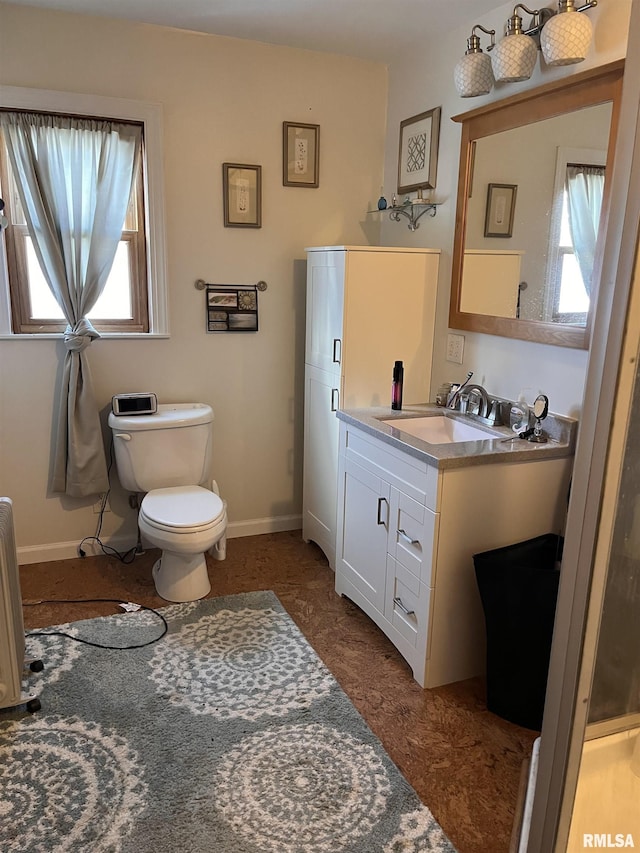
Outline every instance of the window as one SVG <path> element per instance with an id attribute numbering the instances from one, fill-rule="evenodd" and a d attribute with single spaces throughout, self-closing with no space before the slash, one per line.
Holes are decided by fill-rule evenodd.
<path id="1" fill-rule="evenodd" d="M 593 263 L 593 253 L 598 230 L 606 151 L 559 148 L 557 155 L 555 185 L 550 225 L 549 252 L 546 277 L 546 302 L 544 320 L 575 325 L 585 325 L 590 305 L 590 271 L 586 283 L 582 270 L 591 270 Z M 591 235 L 589 247 L 584 245 L 585 240 L 578 227 L 575 215 L 575 200 L 573 228 L 571 223 L 569 185 L 577 177 L 584 177 L 588 174 L 594 177 L 599 185 L 591 200 L 591 209 L 588 213 Z M 577 238 L 582 236 L 583 245 L 574 245 Z M 583 257 L 579 259 L 579 250 L 583 252 Z"/>
<path id="2" fill-rule="evenodd" d="M 0 181 L 6 205 L 6 215 L 9 221 L 5 235 L 13 331 L 18 333 L 63 332 L 67 324 L 62 311 L 50 290 L 37 256 L 20 201 L 4 138 L 0 131 Z M 145 214 L 142 157 L 138 162 L 121 238 L 107 283 L 97 302 L 87 315 L 97 331 L 126 331 L 147 332 L 149 328 L 147 312 Z"/>
<path id="3" fill-rule="evenodd" d="M 564 189 L 562 195 L 562 207 L 560 233 L 557 250 L 558 256 L 556 267 L 556 276 L 553 289 L 554 296 L 553 315 L 553 320 L 557 322 L 574 323 L 585 323 L 590 301 L 573 245 L 569 220 L 568 190 Z"/>
<path id="4" fill-rule="evenodd" d="M 4 87 L 0 109 L 19 109 L 50 114 L 94 117 L 98 115 L 141 126 L 143 137 L 142 155 L 139 159 L 121 237 L 105 288 L 87 317 L 101 334 L 167 334 L 167 324 L 164 261 L 162 186 L 162 161 L 160 147 L 160 115 L 158 106 L 116 99 L 17 89 Z M 42 272 L 19 200 L 4 140 L 0 132 L 0 186 L 9 224 L 4 233 L 4 258 L 0 257 L 0 335 L 61 333 L 66 327 L 66 322 Z"/>

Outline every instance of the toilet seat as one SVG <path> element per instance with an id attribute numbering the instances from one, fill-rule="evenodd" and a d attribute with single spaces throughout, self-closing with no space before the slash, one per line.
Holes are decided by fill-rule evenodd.
<path id="1" fill-rule="evenodd" d="M 179 486 L 153 490 L 144 497 L 140 509 L 140 519 L 150 527 L 162 531 L 169 531 L 175 534 L 204 533 L 217 525 L 225 514 L 224 504 L 218 495 L 204 488 L 197 486 Z"/>

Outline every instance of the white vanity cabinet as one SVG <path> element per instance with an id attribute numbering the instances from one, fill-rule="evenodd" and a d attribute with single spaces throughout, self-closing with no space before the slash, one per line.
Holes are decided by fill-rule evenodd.
<path id="1" fill-rule="evenodd" d="M 475 578 L 473 554 L 559 530 L 565 514 L 571 457 L 522 462 L 505 462 L 440 469 L 350 424 L 340 420 L 336 571 L 336 591 L 354 601 L 387 635 L 411 667 L 420 686 L 433 687 L 483 674 L 485 666 L 485 623 Z"/>
<path id="2" fill-rule="evenodd" d="M 335 565 L 336 504 L 338 453 L 338 407 L 390 405 L 393 364 L 397 359 L 404 362 L 404 402 L 417 402 L 429 395 L 439 255 L 436 250 L 379 247 L 336 246 L 307 248 L 304 434 L 303 540 L 316 542 L 325 553 L 331 567 Z"/>

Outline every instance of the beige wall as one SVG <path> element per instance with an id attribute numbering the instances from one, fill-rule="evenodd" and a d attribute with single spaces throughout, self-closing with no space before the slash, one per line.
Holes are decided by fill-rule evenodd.
<path id="1" fill-rule="evenodd" d="M 175 30 L 0 4 L 0 82 L 11 85 L 122 97 L 161 103 L 164 116 L 164 169 L 171 337 L 163 340 L 99 340 L 91 347 L 90 357 L 97 398 L 106 413 L 113 392 L 154 390 L 161 401 L 203 401 L 215 410 L 214 472 L 228 505 L 232 535 L 298 526 L 301 492 L 304 301 L 304 246 L 377 243 L 378 228 L 365 220 L 365 211 L 378 198 L 382 177 L 387 84 L 386 67 L 357 60 Z M 47 493 L 53 398 L 63 348 L 58 340 L 0 340 L 0 492 L 14 499 L 20 560 L 53 559 L 74 554 L 77 541 L 94 532 L 96 520 L 90 501 L 71 500 Z M 207 335 L 204 330 L 204 295 L 193 287 L 197 278 L 220 283 L 252 283 L 264 278 L 269 288 L 260 295 L 260 331 L 256 334 Z M 263 227 L 259 230 L 223 228 L 221 164 L 226 161 L 263 165 Z M 283 120 L 316 123 L 321 126 L 320 188 L 314 189 L 283 188 L 281 173 L 281 129 Z M 136 516 L 117 487 L 113 496 L 114 511 L 105 516 L 104 536 L 131 542 Z"/>
<path id="2" fill-rule="evenodd" d="M 466 332 L 464 365 L 445 362 L 445 350 L 448 325 L 449 296 L 460 142 L 460 124 L 451 121 L 451 117 L 518 92 L 585 69 L 625 57 L 631 0 L 606 0 L 587 13 L 594 26 L 594 41 L 586 61 L 577 65 L 551 69 L 538 62 L 532 78 L 524 83 L 498 84 L 488 96 L 470 99 L 461 99 L 454 88 L 453 71 L 456 63 L 463 54 L 473 25 L 477 22 L 501 35 L 505 23 L 513 11 L 513 4 L 500 5 L 481 18 L 464 20 L 457 31 L 449 33 L 438 32 L 436 24 L 432 35 L 426 32 L 422 53 L 413 52 L 391 62 L 389 70 L 389 99 L 387 140 L 385 152 L 385 189 L 392 193 L 396 180 L 399 123 L 404 119 L 436 106 L 442 107 L 437 186 L 433 199 L 443 202 L 434 219 L 423 218 L 417 231 L 413 235 L 404 225 L 386 222 L 382 225 L 382 243 L 412 246 L 437 246 L 442 248 L 432 381 L 432 390 L 442 382 L 463 379 L 469 369 L 475 371 L 475 378 L 496 394 L 514 400 L 524 388 L 531 401 L 540 391 L 549 395 L 551 411 L 576 417 L 580 416 L 587 361 L 586 352 Z M 523 155 L 522 170 L 527 169 Z"/>
<path id="3" fill-rule="evenodd" d="M 492 392 L 514 399 L 522 389 L 549 394 L 552 411 L 580 416 L 587 353 L 466 332 L 465 361 L 461 366 L 445 362 L 445 355 L 460 129 L 450 116 L 557 77 L 624 56 L 631 0 L 608 0 L 589 12 L 596 34 L 590 58 L 579 66 L 536 72 L 528 83 L 501 85 L 488 96 L 465 102 L 456 95 L 451 75 L 475 20 L 464 21 L 454 33 L 425 33 L 424 51 L 391 59 L 389 73 L 379 65 L 338 57 L 198 34 L 0 4 L 0 81 L 6 84 L 75 91 L 160 102 L 164 109 L 165 187 L 171 339 L 150 341 L 96 341 L 90 352 L 99 404 L 106 409 L 114 391 L 155 390 L 162 400 L 203 400 L 216 409 L 214 471 L 229 505 L 232 535 L 296 526 L 301 502 L 302 380 L 304 246 L 343 243 L 424 246 L 442 249 L 432 387 L 472 371 Z M 59 341 L 0 341 L 0 492 L 14 497 L 22 561 L 73 554 L 76 541 L 93 532 L 96 518 L 90 505 L 47 494 L 52 401 L 61 351 Z M 424 216 L 417 231 L 364 213 L 378 198 L 383 172 L 386 197 L 395 192 L 399 121 L 438 105 L 443 106 L 436 199 L 443 202 L 434 220 Z M 260 332 L 255 335 L 205 335 L 202 295 L 192 287 L 198 277 L 209 281 L 243 283 L 265 279 L 269 286 L 260 301 Z M 263 227 L 258 231 L 222 228 L 221 165 L 225 160 L 263 165 Z M 285 119 L 321 124 L 321 177 L 317 191 L 281 187 L 281 122 Z M 131 537 L 135 517 L 116 488 L 113 513 L 104 520 L 107 535 Z M 505 3 L 478 21 L 500 32 L 513 7 Z"/>

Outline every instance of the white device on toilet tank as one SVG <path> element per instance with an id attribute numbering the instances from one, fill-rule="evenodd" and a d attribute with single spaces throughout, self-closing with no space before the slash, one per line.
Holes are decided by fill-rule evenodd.
<path id="1" fill-rule="evenodd" d="M 210 551 L 215 558 L 222 560 L 226 555 L 226 505 L 218 495 L 215 481 L 210 480 L 213 412 L 210 406 L 200 403 L 158 404 L 155 414 L 120 416 L 110 413 L 108 422 L 113 434 L 116 465 L 122 487 L 131 492 L 145 493 L 138 516 L 140 532 L 151 545 L 162 549 L 162 555 L 153 568 L 153 576 L 158 595 L 170 601 L 182 602 L 203 598 L 211 589 L 204 552 Z"/>

